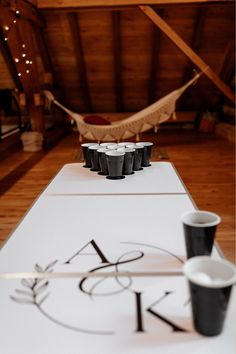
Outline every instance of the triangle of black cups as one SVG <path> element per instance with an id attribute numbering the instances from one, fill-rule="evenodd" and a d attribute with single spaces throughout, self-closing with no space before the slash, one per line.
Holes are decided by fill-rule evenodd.
<path id="1" fill-rule="evenodd" d="M 126 175 L 131 175 L 135 173 L 135 171 L 139 171 L 143 170 L 143 168 L 151 166 L 150 162 L 153 143 L 151 142 L 144 142 L 134 143 L 130 142 L 114 143 L 108 142 L 99 144 L 95 143 L 85 143 L 81 144 L 84 159 L 85 163 L 83 167 L 88 168 L 92 171 L 96 172 L 100 175 L 104 175 L 107 179 L 116 180 L 124 179 Z"/>

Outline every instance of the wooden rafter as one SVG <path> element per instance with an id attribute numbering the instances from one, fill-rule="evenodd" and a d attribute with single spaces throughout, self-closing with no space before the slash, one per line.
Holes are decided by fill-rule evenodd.
<path id="1" fill-rule="evenodd" d="M 194 26 L 193 33 L 191 41 L 191 48 L 195 51 L 193 52 L 198 53 L 201 43 L 202 34 L 207 12 L 207 8 L 199 8 L 198 10 L 197 8 L 197 13 Z M 183 83 L 187 82 L 190 78 L 192 74 L 192 65 L 188 63 L 183 76 Z M 189 90 L 185 93 L 188 94 Z"/>
<path id="2" fill-rule="evenodd" d="M 221 71 L 221 77 L 226 81 L 224 82 L 228 82 L 231 80 L 234 73 L 235 63 L 235 40 L 234 38 L 230 40 L 227 46 L 224 58 L 224 60 Z"/>
<path id="3" fill-rule="evenodd" d="M 225 96 L 233 102 L 235 102 L 235 97 L 233 92 L 205 62 L 198 56 L 174 30 L 149 6 L 139 6 L 140 10 L 153 22 L 160 28 L 163 32 L 177 47 L 179 49 L 201 70 Z"/>
<path id="4" fill-rule="evenodd" d="M 13 13 L 13 15 L 17 9 L 18 9 L 20 18 L 31 22 L 40 27 L 44 27 L 45 23 L 42 16 L 39 13 L 36 6 L 35 6 L 28 1 L 16 0 L 11 0 L 5 1 L 3 0 L 2 2 L 5 7 L 9 9 L 9 11 Z"/>
<path id="5" fill-rule="evenodd" d="M 95 7 L 107 7 L 128 6 L 151 5 L 186 4 L 194 4 L 213 3 L 213 4 L 218 2 L 222 3 L 222 0 L 165 0 L 38 0 L 37 5 L 39 9 L 72 8 L 79 8 L 88 7 L 86 8 Z M 226 0 L 225 3 L 234 3 L 234 1 Z"/>
<path id="6" fill-rule="evenodd" d="M 88 83 L 86 66 L 83 52 L 78 21 L 78 14 L 74 13 L 69 13 L 68 16 L 69 21 L 71 29 L 71 33 L 73 40 L 75 54 L 77 65 L 79 84 L 82 88 L 82 95 L 86 108 L 89 112 L 93 112 L 92 102 L 91 101 L 89 87 Z"/>
<path id="7" fill-rule="evenodd" d="M 157 76 L 158 76 L 157 72 L 159 67 L 158 63 L 159 59 L 160 43 L 161 35 L 161 31 L 154 25 L 153 24 L 152 39 L 152 47 L 151 62 L 150 75 L 148 91 L 148 100 L 149 104 L 153 103 L 154 102 L 156 98 L 157 86 L 158 85 L 157 80 Z"/>
<path id="8" fill-rule="evenodd" d="M 12 57 L 11 52 L 9 49 L 7 42 L 4 40 L 4 36 L 1 30 L 0 31 L 0 49 L 6 64 L 13 80 L 16 87 L 19 91 L 23 91 L 23 87 L 21 82 L 19 78 L 15 63 L 15 62 Z"/>
<path id="9" fill-rule="evenodd" d="M 194 51 L 194 52 L 198 53 L 200 48 L 202 35 L 205 21 L 208 9 L 206 8 L 208 7 L 201 7 L 197 9 L 196 14 L 194 26 L 192 36 L 190 43 L 191 47 Z M 188 61 L 183 74 L 182 82 L 183 84 L 189 80 L 193 74 L 193 68 L 191 62 Z M 187 90 L 184 96 L 181 97 L 178 103 L 178 106 L 181 107 L 182 103 L 183 102 L 187 102 L 189 97 L 191 93 L 191 90 Z"/>
<path id="10" fill-rule="evenodd" d="M 45 40 L 44 35 L 44 34 L 41 28 L 35 27 L 34 31 L 37 43 L 41 57 L 44 69 L 46 73 L 50 73 L 51 74 L 53 79 L 53 83 L 56 83 L 56 77 L 54 68 L 49 53 L 48 47 Z"/>
<path id="11" fill-rule="evenodd" d="M 19 76 L 25 69 L 24 61 L 22 59 L 22 45 L 24 42 L 20 35 L 19 26 L 19 18 L 16 24 L 12 25 L 14 17 L 13 18 L 9 8 L 3 7 L 0 3 L 0 23 L 3 25 L 3 29 L 7 25 L 8 27 L 13 26 L 9 32 L 4 33 L 4 36 L 7 40 L 7 45 L 10 52 L 12 58 L 15 63 L 15 67 L 20 81 L 23 87 L 23 90 L 29 95 L 31 91 L 31 82 L 29 79 L 29 75 L 23 75 Z M 19 58 L 19 62 L 15 62 L 18 60 Z"/>
<path id="12" fill-rule="evenodd" d="M 115 85 L 116 107 L 116 108 L 118 112 L 122 112 L 123 110 L 123 93 L 122 72 L 122 64 L 121 60 L 122 52 L 121 42 L 120 29 L 120 13 L 118 12 L 112 12 L 112 18 L 113 36 L 113 40 L 114 48 L 113 46 L 114 58 L 114 65 Z"/>
<path id="13" fill-rule="evenodd" d="M 4 34 L 5 38 L 7 38 L 7 45 L 16 69 L 18 78 L 20 81 L 22 90 L 26 96 L 32 130 L 44 133 L 45 129 L 43 113 L 42 108 L 38 99 L 37 106 L 35 103 L 35 97 L 40 97 L 39 93 L 40 89 L 40 82 L 37 67 L 37 61 L 35 48 L 34 46 L 35 42 L 33 37 L 34 35 L 33 21 L 27 18 L 20 13 L 16 16 L 14 8 L 12 8 L 12 3 L 10 3 L 11 6 L 4 6 L 1 2 L 0 7 L 0 21 L 3 26 L 11 26 L 11 29 Z M 17 1 L 15 5 L 18 5 Z M 16 23 L 12 22 L 16 20 Z"/>

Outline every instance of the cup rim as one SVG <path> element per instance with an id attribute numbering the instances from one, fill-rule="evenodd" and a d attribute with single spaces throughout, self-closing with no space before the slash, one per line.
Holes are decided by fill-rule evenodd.
<path id="1" fill-rule="evenodd" d="M 105 154 L 109 156 L 121 156 L 125 155 L 125 152 L 114 150 L 109 150 L 111 151 L 107 151 Z"/>
<path id="2" fill-rule="evenodd" d="M 117 145 L 117 143 L 111 142 L 104 142 L 99 144 L 101 145 L 99 146 L 106 146 L 113 145 Z"/>
<path id="3" fill-rule="evenodd" d="M 126 147 L 126 145 L 133 144 L 131 142 L 122 142 L 117 144 L 117 145 L 121 147 Z M 133 143 L 134 144 L 134 143 Z"/>
<path id="4" fill-rule="evenodd" d="M 88 147 L 98 145 L 100 144 L 94 143 L 82 143 L 81 146 L 84 147 Z"/>
<path id="5" fill-rule="evenodd" d="M 139 146 L 139 144 L 143 146 L 152 146 L 153 144 L 153 142 L 137 142 L 139 143 L 135 143 Z"/>
<path id="6" fill-rule="evenodd" d="M 104 147 L 100 148 L 96 151 L 99 152 L 107 152 L 108 150 Z"/>
<path id="7" fill-rule="evenodd" d="M 218 259 L 214 259 L 210 256 L 197 256 L 191 258 L 186 261 L 182 268 L 183 272 L 187 279 L 193 283 L 203 287 L 210 288 L 222 288 L 230 286 L 236 283 L 236 266 L 231 262 L 223 258 Z M 203 264 L 209 263 L 209 262 L 213 265 L 221 264 L 225 267 L 226 267 L 232 271 L 232 275 L 229 279 L 225 280 L 221 280 L 221 279 L 215 281 L 211 283 L 206 283 L 194 277 L 193 273 L 190 272 L 191 267 L 200 262 Z"/>
<path id="8" fill-rule="evenodd" d="M 202 210 L 191 210 L 193 211 L 188 211 L 182 214 L 181 217 L 182 222 L 186 225 L 194 227 L 200 227 L 204 228 L 205 227 L 209 227 L 218 225 L 221 221 L 221 217 L 217 214 L 213 212 Z M 201 223 L 199 222 L 192 222 L 186 219 L 187 215 L 188 216 L 192 214 L 199 215 L 204 215 L 204 214 L 211 217 L 214 217 L 215 219 L 214 221 Z"/>
<path id="9" fill-rule="evenodd" d="M 137 144 L 139 143 L 137 143 L 132 147 L 135 149 L 144 149 L 144 145 L 140 145 L 142 144 L 138 145 Z"/>
<path id="10" fill-rule="evenodd" d="M 95 145 L 96 146 L 93 145 L 88 147 L 88 149 L 93 150 L 97 150 L 101 147 L 100 146 L 99 144 Z"/>

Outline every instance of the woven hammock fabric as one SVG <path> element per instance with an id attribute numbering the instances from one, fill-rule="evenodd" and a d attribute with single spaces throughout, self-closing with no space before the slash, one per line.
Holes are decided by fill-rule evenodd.
<path id="1" fill-rule="evenodd" d="M 201 73 L 195 75 L 195 77 L 178 89 L 173 91 L 149 106 L 127 118 L 115 122 L 110 125 L 95 125 L 84 122 L 83 116 L 70 110 L 58 102 L 54 97 L 50 91 L 44 91 L 46 98 L 65 111 L 76 122 L 78 130 L 81 136 L 89 140 L 96 140 L 97 142 L 106 141 L 118 141 L 129 138 L 136 135 L 138 138 L 138 134 L 153 128 L 157 128 L 160 123 L 167 121 L 170 117 L 175 115 L 176 102 L 179 98 L 189 86 L 196 82 Z"/>

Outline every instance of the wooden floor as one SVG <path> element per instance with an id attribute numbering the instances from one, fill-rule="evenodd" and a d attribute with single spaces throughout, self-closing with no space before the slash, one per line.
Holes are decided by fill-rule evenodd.
<path id="1" fill-rule="evenodd" d="M 157 134 L 145 133 L 142 137 L 143 141 L 154 141 L 155 145 L 153 156 L 154 161 L 162 159 L 173 162 L 199 209 L 208 210 L 218 213 L 222 218 L 222 222 L 217 231 L 217 240 L 226 257 L 235 263 L 235 148 L 233 144 L 213 135 L 206 135 L 191 131 L 179 130 L 173 131 L 161 128 Z M 81 160 L 81 154 L 79 146 L 77 133 L 72 133 L 60 141 L 56 146 L 43 152 L 31 153 L 24 152 L 20 150 L 9 153 L 2 157 L 0 161 L 0 246 L 7 239 L 34 200 L 58 171 L 64 164 Z"/>

